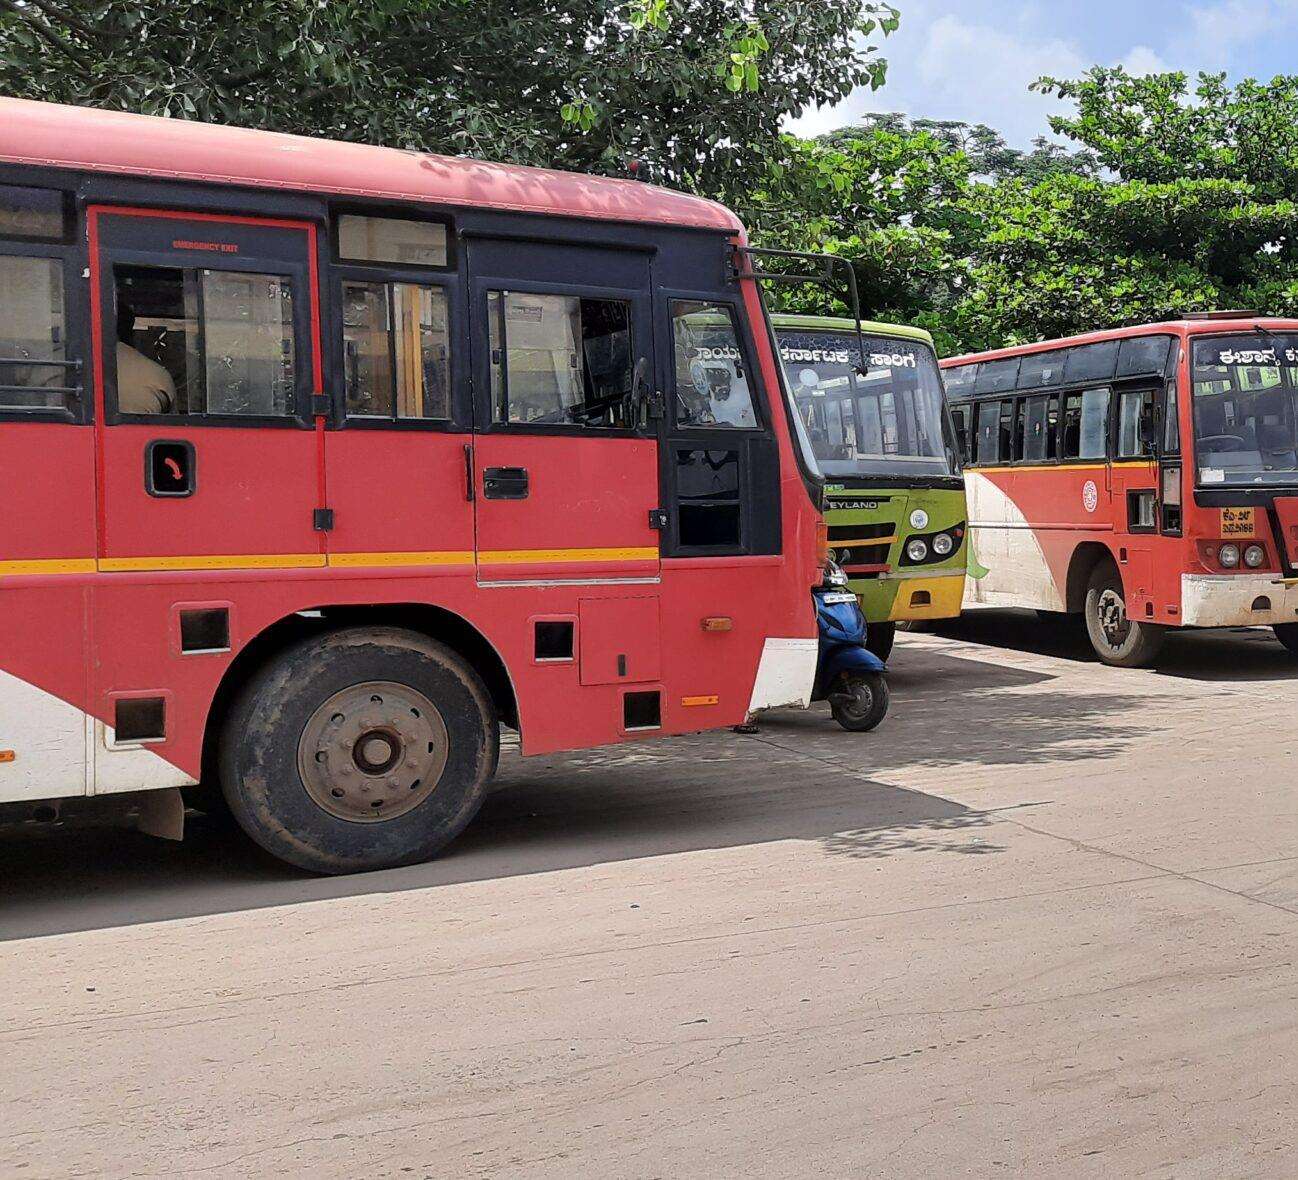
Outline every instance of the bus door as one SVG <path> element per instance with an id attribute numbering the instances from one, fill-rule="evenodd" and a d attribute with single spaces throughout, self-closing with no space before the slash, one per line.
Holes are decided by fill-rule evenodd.
<path id="1" fill-rule="evenodd" d="M 650 293 L 651 253 L 603 247 L 473 237 L 468 244 L 475 429 L 471 475 L 475 509 L 475 548 L 478 577 L 484 582 L 642 579 L 659 571 L 657 424 L 646 413 L 654 372 Z"/>
<path id="2" fill-rule="evenodd" d="M 312 395 L 320 390 L 314 227 L 308 223 L 109 207 L 90 208 L 93 365 L 105 412 L 97 425 L 101 458 L 99 568 L 107 572 L 198 569 L 281 568 L 324 565 L 318 444 L 312 430 Z"/>

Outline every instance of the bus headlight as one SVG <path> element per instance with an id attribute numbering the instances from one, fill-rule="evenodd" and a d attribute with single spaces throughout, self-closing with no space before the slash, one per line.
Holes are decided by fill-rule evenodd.
<path id="1" fill-rule="evenodd" d="M 927 543 L 921 538 L 913 538 L 906 544 L 906 553 L 909 560 L 915 563 L 923 562 L 928 556 L 929 551 Z"/>
<path id="2" fill-rule="evenodd" d="M 1220 545 L 1218 552 L 1218 561 L 1223 568 L 1231 569 L 1237 568 L 1240 562 L 1240 551 L 1238 546 L 1232 543 Z"/>
<path id="3" fill-rule="evenodd" d="M 953 550 L 954 546 L 953 538 L 948 533 L 940 533 L 933 537 L 932 544 L 933 551 L 937 556 L 942 557 L 948 556 Z"/>
<path id="4" fill-rule="evenodd" d="M 1243 562 L 1249 569 L 1258 569 L 1265 563 L 1266 555 L 1264 547 L 1254 544 L 1246 547 L 1243 552 Z"/>

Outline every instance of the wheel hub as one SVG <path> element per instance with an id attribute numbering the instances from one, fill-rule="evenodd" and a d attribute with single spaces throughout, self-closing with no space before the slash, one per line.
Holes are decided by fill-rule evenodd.
<path id="1" fill-rule="evenodd" d="M 1125 612 L 1125 604 L 1121 596 L 1111 589 L 1106 589 L 1100 594 L 1098 604 L 1098 614 L 1102 631 L 1107 642 L 1114 648 L 1120 648 L 1127 638 L 1130 631 L 1130 623 Z"/>
<path id="2" fill-rule="evenodd" d="M 306 724 L 298 744 L 298 765 L 304 787 L 314 802 L 330 815 L 353 822 L 377 822 L 394 818 L 415 808 L 433 792 L 445 768 L 449 747 L 446 727 L 437 709 L 423 694 L 408 686 L 390 682 L 369 682 L 345 688 L 320 704 Z"/>

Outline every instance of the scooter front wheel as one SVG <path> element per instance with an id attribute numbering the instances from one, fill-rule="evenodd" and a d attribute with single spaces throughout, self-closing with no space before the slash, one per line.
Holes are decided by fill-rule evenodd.
<path id="1" fill-rule="evenodd" d="M 843 673 L 829 695 L 832 715 L 841 727 L 851 732 L 867 732 L 877 727 L 887 713 L 889 702 L 889 691 L 885 677 L 879 672 L 857 673 Z"/>

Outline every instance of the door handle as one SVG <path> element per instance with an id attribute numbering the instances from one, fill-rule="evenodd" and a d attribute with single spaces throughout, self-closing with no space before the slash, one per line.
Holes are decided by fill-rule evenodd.
<path id="1" fill-rule="evenodd" d="M 196 457 L 193 444 L 186 440 L 166 440 L 159 439 L 148 442 L 145 451 L 145 488 L 148 495 L 157 498 L 184 498 L 192 495 L 196 487 Z"/>
<path id="2" fill-rule="evenodd" d="M 485 499 L 510 500 L 518 500 L 527 499 L 529 492 L 529 478 L 527 469 L 519 467 L 489 467 L 484 469 L 483 492 Z"/>

